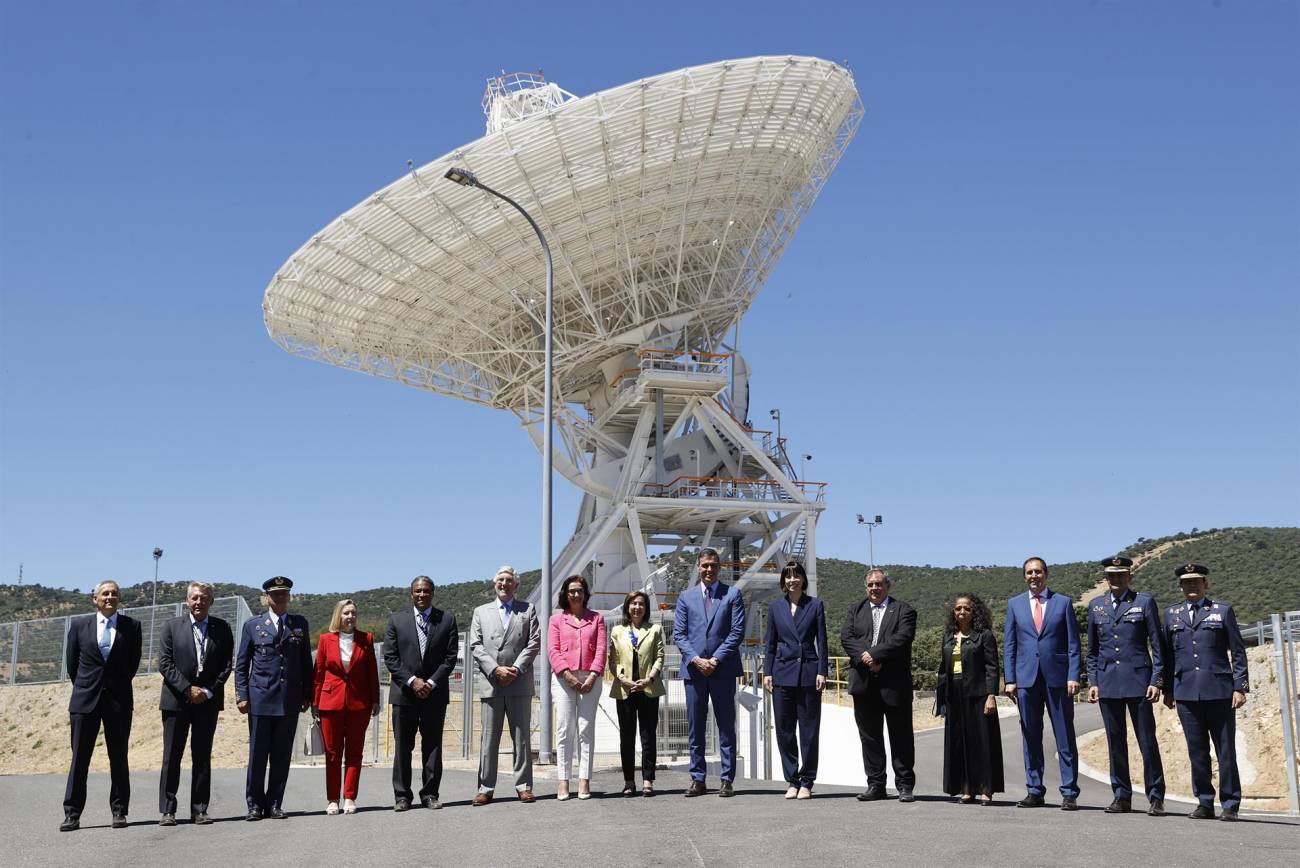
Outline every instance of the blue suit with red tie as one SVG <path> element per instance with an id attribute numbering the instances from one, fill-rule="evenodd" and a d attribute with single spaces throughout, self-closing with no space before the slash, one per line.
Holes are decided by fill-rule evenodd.
<path id="1" fill-rule="evenodd" d="M 711 699 L 718 729 L 722 781 L 734 781 L 736 764 L 735 696 L 737 681 L 743 671 L 739 651 L 745 632 L 746 617 L 743 598 L 740 591 L 719 581 L 706 589 L 701 585 L 692 586 L 678 597 L 674 626 L 674 640 L 680 651 L 682 660 L 680 674 L 686 693 L 691 764 L 690 775 L 694 781 L 704 782 L 707 768 L 704 751 L 708 708 Z M 709 675 L 701 674 L 692 663 L 696 657 L 717 659 L 717 668 Z"/>
<path id="2" fill-rule="evenodd" d="M 1044 589 L 1041 595 L 1042 622 L 1041 629 L 1035 623 L 1034 611 L 1036 604 L 1028 591 L 1009 600 L 1004 632 L 1004 666 L 1006 681 L 1016 684 L 1022 734 L 1027 792 L 1040 798 L 1044 793 L 1043 711 L 1045 706 L 1051 719 L 1059 760 L 1062 797 L 1078 798 L 1078 757 L 1073 719 L 1073 701 L 1067 690 L 1068 681 L 1079 682 L 1081 665 L 1079 634 L 1070 597 Z"/>

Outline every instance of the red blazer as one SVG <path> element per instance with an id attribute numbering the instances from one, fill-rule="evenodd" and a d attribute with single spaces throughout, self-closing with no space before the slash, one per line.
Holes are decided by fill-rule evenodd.
<path id="1" fill-rule="evenodd" d="M 322 711 L 368 711 L 380 701 L 378 673 L 371 634 L 357 630 L 354 634 L 354 642 L 350 665 L 345 669 L 339 654 L 339 634 L 328 632 L 320 635 L 316 651 L 313 706 Z"/>

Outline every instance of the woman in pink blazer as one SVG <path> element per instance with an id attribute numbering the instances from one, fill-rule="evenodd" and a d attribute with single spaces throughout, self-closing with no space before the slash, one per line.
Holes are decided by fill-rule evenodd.
<path id="1" fill-rule="evenodd" d="M 585 800 L 591 798 L 590 779 L 594 746 L 594 726 L 606 657 L 606 626 L 602 616 L 586 607 L 591 596 L 588 583 L 582 576 L 574 575 L 563 581 L 557 601 L 558 610 L 550 619 L 548 633 L 548 654 L 556 686 L 558 800 L 567 800 L 575 743 L 579 757 L 578 768 L 579 799 Z"/>
<path id="2" fill-rule="evenodd" d="M 320 722 L 326 757 L 327 815 L 339 814 L 340 766 L 346 767 L 342 785 L 343 813 L 354 814 L 366 732 L 370 718 L 378 714 L 380 698 L 377 666 L 371 633 L 356 630 L 357 608 L 353 601 L 344 599 L 335 605 L 328 632 L 320 635 L 317 647 L 312 712 Z"/>

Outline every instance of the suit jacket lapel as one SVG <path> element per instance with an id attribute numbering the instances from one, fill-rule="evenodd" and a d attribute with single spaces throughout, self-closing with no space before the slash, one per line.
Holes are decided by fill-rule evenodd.
<path id="1" fill-rule="evenodd" d="M 1195 613 L 1195 617 L 1193 620 L 1193 626 L 1199 626 L 1204 620 L 1209 613 L 1211 608 L 1211 604 L 1208 598 L 1204 598 L 1198 606 Z"/>
<path id="2" fill-rule="evenodd" d="M 894 623 L 897 619 L 898 603 L 891 599 L 882 614 L 878 638 L 882 638 L 892 632 Z"/>
<path id="3" fill-rule="evenodd" d="M 811 599 L 805 594 L 801 594 L 794 614 L 791 618 L 791 623 L 797 635 L 802 626 L 811 607 Z M 786 614 L 790 613 L 788 605 L 785 608 Z"/>
<path id="4" fill-rule="evenodd" d="M 1119 621 L 1127 610 L 1130 599 L 1129 595 L 1132 589 L 1124 592 L 1120 599 L 1120 604 L 1112 608 L 1111 617 L 1113 622 Z M 1113 602 L 1113 595 L 1107 592 L 1106 596 L 1110 598 L 1107 602 Z"/>
<path id="5" fill-rule="evenodd" d="M 706 630 L 712 625 L 712 621 L 718 610 L 720 601 L 716 594 L 717 582 L 714 587 L 705 589 L 703 593 L 708 596 L 713 598 L 713 604 L 711 609 L 702 595 L 699 599 L 700 605 L 704 607 Z"/>

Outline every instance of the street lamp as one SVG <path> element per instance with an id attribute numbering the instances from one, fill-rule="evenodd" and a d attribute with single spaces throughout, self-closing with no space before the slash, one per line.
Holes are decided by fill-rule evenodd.
<path id="1" fill-rule="evenodd" d="M 152 602 L 150 622 L 149 656 L 147 667 L 147 672 L 152 672 L 154 649 L 154 635 L 156 616 L 157 594 L 159 563 L 163 553 L 163 549 L 159 547 L 154 547 L 152 554 L 155 564 L 152 594 Z"/>
<path id="2" fill-rule="evenodd" d="M 553 409 L 552 385 L 553 377 L 553 263 L 549 246 L 538 224 L 525 209 L 512 199 L 484 184 L 469 170 L 452 167 L 445 174 L 445 178 L 465 187 L 475 187 L 508 203 L 524 217 L 535 232 L 544 253 L 546 273 L 544 345 L 544 430 L 543 435 L 541 600 L 548 606 L 552 593 L 552 539 Z M 552 703 L 549 660 L 547 655 L 540 655 L 540 707 L 539 760 L 544 763 L 551 763 L 552 727 Z"/>
<path id="3" fill-rule="evenodd" d="M 776 422 L 776 432 L 778 447 L 781 439 L 781 410 L 773 408 L 769 411 L 769 415 Z"/>
<path id="4" fill-rule="evenodd" d="M 869 532 L 870 560 L 870 568 L 875 569 L 874 558 L 874 528 L 881 525 L 883 520 L 881 515 L 875 515 L 873 521 L 868 521 L 864 519 L 863 515 L 857 513 L 857 524 L 866 526 Z"/>
<path id="5" fill-rule="evenodd" d="M 801 455 L 800 481 L 806 481 L 806 463 L 814 459 L 811 454 L 805 453 Z"/>

